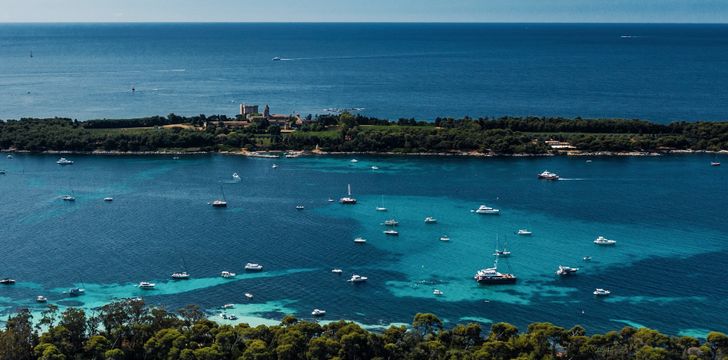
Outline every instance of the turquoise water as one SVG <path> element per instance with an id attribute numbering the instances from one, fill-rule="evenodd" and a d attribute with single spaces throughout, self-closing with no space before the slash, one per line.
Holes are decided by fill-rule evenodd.
<path id="1" fill-rule="evenodd" d="M 725 120 L 728 95 L 723 86 L 728 82 L 728 25 L 627 24 L 0 24 L 0 115 L 1 119 L 27 117 L 116 118 L 170 114 L 237 114 L 239 103 L 269 104 L 274 113 L 320 114 L 326 108 L 363 108 L 362 113 L 376 117 L 432 119 L 439 116 L 481 116 L 524 115 L 640 118 L 660 122 L 676 120 Z M 287 61 L 270 61 L 277 56 Z"/>
<path id="2" fill-rule="evenodd" d="M 325 320 L 349 319 L 370 327 L 409 322 L 416 312 L 434 312 L 450 323 L 508 321 L 520 326 L 535 321 L 550 321 L 567 327 L 579 323 L 596 332 L 629 325 L 650 327 L 674 334 L 704 335 L 706 329 L 728 330 L 728 322 L 714 315 L 728 311 L 723 275 L 728 251 L 728 226 L 725 222 L 728 175 L 722 167 L 709 167 L 712 155 L 606 158 L 519 158 L 361 157 L 356 164 L 343 157 L 317 157 L 290 159 L 258 159 L 220 155 L 137 157 L 72 156 L 75 165 L 59 167 L 54 156 L 18 154 L 12 159 L 0 158 L 0 167 L 8 171 L 0 180 L 0 247 L 0 275 L 16 278 L 17 285 L 0 287 L 0 314 L 20 307 L 41 308 L 33 299 L 42 293 L 54 304 L 92 309 L 114 299 L 142 296 L 149 303 L 174 308 L 197 302 L 216 320 L 222 304 L 236 304 L 225 312 L 251 323 L 276 323 L 287 313 L 308 319 L 313 308 L 327 309 Z M 481 287 L 471 279 L 476 270 L 492 265 L 496 243 L 507 244 L 513 255 L 498 266 L 519 276 L 517 285 Z M 359 202 L 355 207 L 326 202 L 343 196 L 349 183 Z M 384 235 L 383 220 L 393 217 L 400 221 L 398 238 Z M 560 279 L 554 274 L 559 264 L 581 268 L 576 276 Z M 501 209 L 501 216 L 477 215 L 471 211 L 483 203 Z M 207 203 L 220 196 L 220 185 L 230 205 L 227 209 L 212 209 Z M 562 181 L 538 181 L 535 175 L 545 169 L 560 173 Z M 171 282 L 170 273 L 186 269 L 194 277 L 190 281 Z M 591 242 L 600 235 L 619 241 L 615 247 L 598 247 Z M 370 277 L 366 284 L 352 285 L 346 281 L 353 272 Z M 86 295 L 72 299 L 64 293 L 73 285 L 86 288 Z M 243 264 L 258 262 L 266 267 L 261 273 L 244 273 Z M 590 293 L 597 287 L 610 289 L 613 296 L 597 299 Z M 134 286 L 141 281 L 156 282 L 156 290 L 143 291 Z M 239 273 L 235 280 L 218 277 L 222 269 Z M 59 196 L 72 192 L 78 201 L 65 204 Z M 530 228 L 534 236 L 524 237 L 513 234 L 520 228 Z M 369 240 L 365 245 L 354 245 L 353 238 L 360 236 Z M 437 217 L 438 224 L 424 224 L 425 216 Z M 242 182 L 232 182 L 231 173 L 239 172 Z M 115 197 L 111 204 L 101 201 L 106 195 Z M 434 297 L 432 289 L 441 289 L 445 295 Z M 342 276 L 331 273 L 331 268 L 342 268 Z M 389 209 L 385 214 L 374 209 L 382 205 Z M 438 241 L 443 234 L 451 237 L 449 242 Z"/>

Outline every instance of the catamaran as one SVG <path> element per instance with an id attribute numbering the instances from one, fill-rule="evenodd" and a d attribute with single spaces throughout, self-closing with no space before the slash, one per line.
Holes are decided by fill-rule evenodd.
<path id="1" fill-rule="evenodd" d="M 516 282 L 517 278 L 514 274 L 506 273 L 501 273 L 497 271 L 498 256 L 495 259 L 493 267 L 479 270 L 475 275 L 474 278 L 479 284 L 493 285 L 504 284 L 512 284 Z"/>
<path id="2" fill-rule="evenodd" d="M 220 188 L 222 196 L 222 199 L 217 199 L 215 200 L 211 203 L 212 207 L 219 208 L 223 208 L 227 207 L 227 202 L 225 198 L 224 191 L 222 186 L 221 184 Z"/>
<path id="3" fill-rule="evenodd" d="M 342 197 L 340 200 L 341 205 L 342 204 L 349 205 L 353 205 L 357 203 L 357 200 L 351 196 L 351 187 L 349 183 L 348 186 L 348 192 L 346 197 Z"/>

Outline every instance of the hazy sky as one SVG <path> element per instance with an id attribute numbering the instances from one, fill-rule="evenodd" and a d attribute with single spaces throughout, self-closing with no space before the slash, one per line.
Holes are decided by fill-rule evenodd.
<path id="1" fill-rule="evenodd" d="M 319 21 L 402 21 L 481 22 L 701 22 L 728 23 L 728 0 L 0 0 L 0 22 L 134 22 L 177 21 L 208 22 L 212 21 L 245 22 L 298 21 L 302 22 Z"/>

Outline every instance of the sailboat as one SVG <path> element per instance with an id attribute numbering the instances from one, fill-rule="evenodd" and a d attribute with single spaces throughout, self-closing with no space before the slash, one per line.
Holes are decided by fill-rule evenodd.
<path id="1" fill-rule="evenodd" d="M 224 193 L 222 185 L 220 185 L 220 188 L 222 196 L 222 200 L 218 199 L 213 201 L 211 204 L 214 207 L 218 208 L 222 208 L 227 207 L 227 202 L 226 202 Z"/>
<path id="2" fill-rule="evenodd" d="M 508 273 L 501 273 L 497 271 L 498 258 L 496 255 L 493 267 L 479 270 L 475 275 L 474 278 L 479 284 L 493 285 L 502 284 L 513 284 L 517 282 L 517 278 L 514 274 Z"/>
<path id="3" fill-rule="evenodd" d="M 349 205 L 353 205 L 357 203 L 357 200 L 351 196 L 351 187 L 349 183 L 348 185 L 348 192 L 346 197 L 342 197 L 340 200 L 341 205 L 342 204 Z"/>
<path id="4" fill-rule="evenodd" d="M 182 258 L 183 264 L 183 269 L 186 271 L 176 272 L 172 273 L 171 278 L 174 280 L 188 280 L 190 279 L 190 275 L 186 270 L 187 267 L 184 258 Z"/>
<path id="5" fill-rule="evenodd" d="M 383 195 L 382 195 L 380 203 L 380 206 L 376 207 L 376 211 L 382 212 L 386 212 L 388 210 L 383 204 Z"/>
<path id="6" fill-rule="evenodd" d="M 502 250 L 499 249 L 499 242 L 497 237 L 497 245 L 493 255 L 497 257 L 509 257 L 511 254 L 511 252 L 507 250 L 507 241 L 505 242 Z"/>

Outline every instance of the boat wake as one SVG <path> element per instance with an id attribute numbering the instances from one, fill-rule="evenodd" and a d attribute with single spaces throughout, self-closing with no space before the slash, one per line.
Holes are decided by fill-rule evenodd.
<path id="1" fill-rule="evenodd" d="M 587 179 L 581 178 L 559 178 L 558 181 L 583 181 Z"/>

